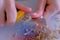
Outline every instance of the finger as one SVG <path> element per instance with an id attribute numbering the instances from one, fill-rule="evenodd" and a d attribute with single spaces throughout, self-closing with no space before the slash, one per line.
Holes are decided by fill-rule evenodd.
<path id="1" fill-rule="evenodd" d="M 0 26 L 3 26 L 4 24 L 4 19 L 5 21 L 4 17 L 4 13 L 3 10 L 0 10 Z"/>
<path id="2" fill-rule="evenodd" d="M 57 14 L 60 14 L 60 10 L 59 10 Z"/>
<path id="3" fill-rule="evenodd" d="M 10 25 L 15 23 L 16 21 L 17 14 L 15 5 L 15 1 L 13 0 L 6 0 L 6 7 L 7 19 L 7 24 Z"/>
<path id="4" fill-rule="evenodd" d="M 34 13 L 32 13 L 31 17 L 34 18 L 38 18 L 42 16 L 43 15 L 43 11 L 37 11 Z"/>
<path id="5" fill-rule="evenodd" d="M 40 16 L 39 17 L 38 13 L 34 13 L 30 16 L 33 18 L 39 18 Z"/>
<path id="6" fill-rule="evenodd" d="M 4 1 L 2 0 L 0 0 L 0 26 L 3 26 L 4 24 Z"/>
<path id="7" fill-rule="evenodd" d="M 16 1 L 16 6 L 17 8 L 22 10 L 26 12 L 31 12 L 32 10 L 32 9 L 21 4 L 17 2 Z"/>
<path id="8" fill-rule="evenodd" d="M 56 7 L 57 6 L 52 5 L 48 5 L 50 6 L 47 6 L 46 11 L 44 13 L 44 17 L 46 20 L 50 20 L 52 16 L 56 14 L 58 11 Z"/>

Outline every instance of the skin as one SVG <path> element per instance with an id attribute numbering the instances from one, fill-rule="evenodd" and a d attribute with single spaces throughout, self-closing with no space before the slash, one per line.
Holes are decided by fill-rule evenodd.
<path id="1" fill-rule="evenodd" d="M 16 8 L 20 9 L 26 12 L 31 12 L 32 10 L 32 9 L 23 5 L 18 3 L 14 0 L 0 0 L 0 26 L 4 26 L 2 25 L 7 24 L 9 25 L 14 24 L 16 20 L 17 14 Z M 60 8 L 60 3 L 59 5 L 60 1 L 59 3 L 60 0 L 51 0 L 53 1 L 49 0 L 38 0 L 38 5 L 36 10 L 37 11 L 32 14 L 32 18 L 38 18 L 43 15 L 46 20 L 48 20 L 52 17 L 51 16 L 59 12 Z M 6 11 L 7 17 L 7 21 L 5 21 L 5 16 L 3 15 L 5 15 L 4 11 Z M 45 8 L 46 4 L 48 4 L 47 8 L 46 6 Z M 43 10 L 46 9 L 45 11 Z"/>
<path id="2" fill-rule="evenodd" d="M 46 0 L 38 0 L 38 5 L 36 11 L 32 14 L 32 18 L 37 18 L 41 16 L 43 14 L 46 3 Z"/>
<path id="3" fill-rule="evenodd" d="M 0 0 L 0 26 L 3 26 L 5 24 L 9 25 L 14 24 L 16 20 L 17 14 L 16 8 L 20 9 L 26 12 L 31 12 L 32 10 L 32 9 L 23 5 L 18 3 L 14 0 Z M 5 21 L 5 13 L 4 13 L 5 11 L 7 15 L 6 16 L 7 16 L 7 20 Z"/>
<path id="4" fill-rule="evenodd" d="M 60 11 L 60 3 L 59 2 L 60 0 L 38 0 L 38 6 L 36 12 L 35 12 L 32 14 L 32 18 L 38 18 L 43 15 L 46 20 L 49 20 L 52 16 L 53 15 L 57 13 Z M 45 7 L 47 3 L 48 5 L 47 7 Z M 46 10 L 45 9 L 46 9 Z M 45 11 L 44 11 L 45 10 Z"/>

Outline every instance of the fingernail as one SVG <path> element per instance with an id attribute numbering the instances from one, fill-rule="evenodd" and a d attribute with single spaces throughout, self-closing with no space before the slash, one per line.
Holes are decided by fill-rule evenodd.
<path id="1" fill-rule="evenodd" d="M 32 10 L 30 7 L 29 9 L 30 13 Z"/>

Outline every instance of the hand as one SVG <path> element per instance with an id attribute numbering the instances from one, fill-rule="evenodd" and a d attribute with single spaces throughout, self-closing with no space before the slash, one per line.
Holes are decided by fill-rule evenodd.
<path id="1" fill-rule="evenodd" d="M 48 0 L 46 5 L 47 5 L 45 9 L 46 9 L 44 12 L 44 19 L 45 17 L 46 21 L 49 21 L 51 18 L 53 16 L 60 11 L 60 6 L 59 2 L 60 4 L 59 0 L 54 0 L 52 1 Z"/>
<path id="2" fill-rule="evenodd" d="M 0 26 L 3 26 L 5 23 L 9 25 L 14 24 L 16 21 L 17 13 L 16 8 L 20 9 L 26 12 L 30 12 L 31 10 L 31 8 L 30 8 L 18 3 L 14 0 L 0 0 Z M 5 13 L 6 11 L 6 16 L 7 20 L 5 22 Z"/>
<path id="3" fill-rule="evenodd" d="M 46 0 L 38 0 L 38 4 L 36 5 L 38 5 L 36 11 L 37 12 L 32 13 L 32 18 L 38 18 L 43 15 L 45 6 L 46 4 Z"/>
<path id="4" fill-rule="evenodd" d="M 38 10 L 38 12 L 37 11 L 36 12 L 32 14 L 32 18 L 38 18 L 43 15 L 47 22 L 47 20 L 50 20 L 51 17 L 55 14 L 58 13 L 60 11 L 60 5 L 58 0 L 53 0 L 54 1 L 46 0 L 43 2 L 40 0 L 41 2 L 40 2 L 40 6 L 37 8 L 41 10 Z M 43 5 L 41 3 L 43 3 Z M 47 5 L 48 4 L 48 5 Z M 44 5 L 45 5 L 45 6 Z M 47 5 L 47 6 L 46 5 Z M 45 6 L 46 6 L 46 7 Z M 46 9 L 46 10 L 45 9 Z M 45 11 L 44 11 L 45 10 Z"/>

